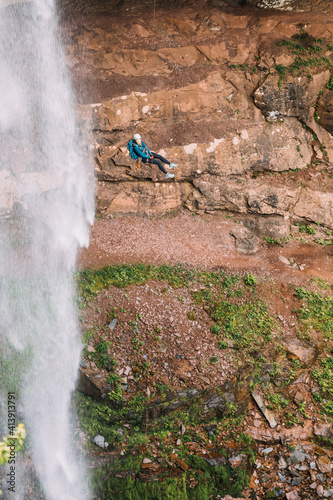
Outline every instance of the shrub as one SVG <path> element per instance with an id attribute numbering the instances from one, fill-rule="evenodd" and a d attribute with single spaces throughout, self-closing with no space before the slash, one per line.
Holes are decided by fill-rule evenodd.
<path id="1" fill-rule="evenodd" d="M 256 284 L 257 282 L 257 280 L 255 276 L 251 274 L 247 274 L 244 279 L 244 281 L 247 285 L 252 286 Z"/>
<path id="2" fill-rule="evenodd" d="M 212 333 L 217 335 L 218 334 L 220 333 L 221 327 L 215 323 L 215 325 L 214 323 L 211 327 L 211 331 Z"/>

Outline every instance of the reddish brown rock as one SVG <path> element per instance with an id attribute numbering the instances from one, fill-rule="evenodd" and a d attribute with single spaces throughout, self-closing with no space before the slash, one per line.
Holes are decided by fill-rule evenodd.
<path id="1" fill-rule="evenodd" d="M 311 365 L 316 358 L 316 350 L 312 347 L 303 345 L 299 339 L 295 338 L 289 338 L 284 340 L 284 346 L 287 351 L 290 355 L 295 357 L 299 359 L 303 363 L 307 366 Z"/>
<path id="2" fill-rule="evenodd" d="M 324 456 L 320 456 L 317 460 L 317 465 L 321 473 L 329 474 L 331 473 L 333 468 L 333 464 L 329 457 L 326 455 L 322 455 Z"/>

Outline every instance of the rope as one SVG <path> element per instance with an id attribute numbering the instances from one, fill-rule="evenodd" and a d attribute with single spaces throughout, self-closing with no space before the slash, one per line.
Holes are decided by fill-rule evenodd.
<path id="1" fill-rule="evenodd" d="M 153 224 L 152 214 L 151 197 L 149 197 L 149 202 L 148 215 L 150 219 L 148 235 L 149 235 L 149 245 L 150 249 L 149 254 L 149 265 L 150 267 L 148 283 L 149 289 L 149 316 L 151 322 L 152 314 L 152 297 L 151 293 L 152 267 L 152 229 L 153 231 L 152 222 Z M 146 388 L 146 398 L 145 433 L 146 440 L 147 442 L 148 426 L 148 399 L 150 395 L 149 382 L 149 375 L 150 361 L 147 356 L 148 365 L 147 369 Z M 156 5 L 156 0 L 154 0 L 153 11 L 152 28 L 154 32 L 155 23 Z M 145 483 L 145 500 L 147 500 L 147 483 Z M 148 87 L 150 87 L 149 83 L 151 83 L 148 76 Z M 150 331 L 150 322 L 147 327 Z M 151 168 L 154 169 L 153 165 Z"/>

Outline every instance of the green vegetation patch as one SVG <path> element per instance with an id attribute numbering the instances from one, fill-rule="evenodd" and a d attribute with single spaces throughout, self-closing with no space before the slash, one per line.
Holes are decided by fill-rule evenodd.
<path id="1" fill-rule="evenodd" d="M 185 474 L 179 478 L 169 478 L 162 482 L 156 481 L 146 482 L 130 475 L 123 477 L 118 477 L 110 473 L 109 467 L 95 471 L 92 482 L 93 484 L 93 489 L 101 500 L 108 500 L 112 498 L 114 500 L 144 500 L 142 499 L 153 500 L 161 498 L 168 500 L 187 500 L 188 498 L 186 491 Z"/>
<path id="2" fill-rule="evenodd" d="M 211 317 L 221 326 L 221 330 L 227 338 L 232 339 L 236 348 L 245 347 L 249 347 L 260 344 L 262 339 L 269 340 L 274 324 L 274 320 L 269 315 L 267 306 L 262 301 L 251 302 L 244 304 L 233 304 L 226 301 L 223 301 L 212 304 L 211 311 Z"/>
<path id="3" fill-rule="evenodd" d="M 228 494 L 237 498 L 249 484 L 249 476 L 246 465 L 232 469 L 228 462 L 223 465 L 211 465 L 203 458 L 197 455 L 190 455 L 185 459 L 189 469 L 185 472 L 177 470 L 176 477 L 154 477 L 154 480 L 144 480 L 138 475 L 122 473 L 122 477 L 114 474 L 115 470 L 109 467 L 100 468 L 95 471 L 92 482 L 94 490 L 101 500 L 107 500 L 111 498 L 115 500 L 154 500 L 162 498 L 169 500 L 211 500 L 222 494 Z M 122 472 L 127 464 L 122 464 Z"/>
<path id="4" fill-rule="evenodd" d="M 275 68 L 279 75 L 278 86 L 281 87 L 281 83 L 288 72 L 295 76 L 305 76 L 310 79 L 312 78 L 311 69 L 318 68 L 328 69 L 332 71 L 333 65 L 333 61 L 328 57 L 321 55 L 324 48 L 323 39 L 315 39 L 307 33 L 302 33 L 297 36 L 296 40 L 284 40 L 277 43 L 278 46 L 287 48 L 295 57 L 295 59 L 291 65 L 287 67 L 283 65 L 276 65 Z M 327 85 L 327 88 L 333 89 L 332 75 Z M 330 50 L 330 44 L 326 47 Z"/>
<path id="5" fill-rule="evenodd" d="M 126 287 L 132 285 L 141 285 L 150 280 L 165 281 L 175 288 L 186 287 L 193 281 L 198 273 L 193 269 L 189 269 L 181 264 L 174 266 L 163 265 L 159 266 L 139 264 L 135 265 L 124 264 L 122 265 L 109 266 L 98 270 L 88 270 L 80 271 L 76 276 L 79 294 L 83 305 L 96 295 L 101 290 L 112 286 L 119 287 Z M 203 273 L 209 278 L 209 273 Z"/>
<path id="6" fill-rule="evenodd" d="M 97 401 L 90 397 L 84 396 L 78 392 L 76 396 L 76 403 L 77 413 L 83 430 L 92 437 L 97 434 L 102 434 L 105 438 L 107 442 L 112 442 L 117 441 L 119 436 L 115 434 L 113 424 L 118 425 L 122 419 L 127 418 L 135 425 L 140 423 L 146 407 L 146 397 L 142 394 L 138 393 L 129 401 L 124 406 L 124 401 L 121 390 L 121 385 L 117 384 L 114 390 L 109 393 L 109 397 L 106 401 L 105 404 Z"/>
<path id="7" fill-rule="evenodd" d="M 322 333 L 325 338 L 333 339 L 333 301 L 332 297 L 322 295 L 315 291 L 311 292 L 302 287 L 296 288 L 294 293 L 302 302 L 302 306 L 299 310 L 298 315 L 299 320 L 307 330 L 314 329 Z"/>
<path id="8" fill-rule="evenodd" d="M 198 289 L 192 292 L 193 301 L 199 305 L 203 305 L 215 323 L 211 328 L 212 333 L 232 339 L 236 348 L 258 346 L 263 340 L 270 340 L 273 327 L 276 327 L 274 319 L 270 317 L 267 306 L 263 301 L 256 299 L 256 293 L 258 282 L 257 277 L 250 273 L 241 278 L 238 274 L 228 275 L 222 270 L 215 272 L 206 271 L 199 269 L 187 268 L 181 264 L 175 266 L 161 265 L 163 266 L 143 265 L 124 265 L 110 266 L 100 270 L 89 270 L 78 273 L 77 281 L 81 298 L 79 302 L 83 306 L 101 290 L 110 286 L 123 287 L 135 284 L 140 286 L 150 280 L 163 281 L 175 288 L 191 288 L 195 285 Z M 108 362 L 106 351 L 99 345 L 95 357 L 102 366 Z M 196 320 L 196 312 L 192 310 L 188 312 L 187 317 L 192 320 Z"/>
<path id="9" fill-rule="evenodd" d="M 321 367 L 316 369 L 312 373 L 312 377 L 316 380 L 323 392 L 333 397 L 333 358 L 331 355 L 330 357 L 323 359 L 321 363 Z"/>

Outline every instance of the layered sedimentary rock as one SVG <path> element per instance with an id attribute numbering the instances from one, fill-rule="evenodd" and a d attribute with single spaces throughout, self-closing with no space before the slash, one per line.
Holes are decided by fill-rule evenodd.
<path id="1" fill-rule="evenodd" d="M 195 9 L 190 3 L 178 6 L 163 7 L 157 1 L 155 9 L 125 2 L 122 8 L 114 6 L 114 12 L 90 4 L 89 15 L 82 15 L 67 25 L 68 60 L 81 100 L 80 108 L 81 118 L 92 135 L 97 176 L 99 180 L 98 209 L 101 213 L 121 213 L 159 215 L 184 207 L 194 211 L 228 210 L 251 215 L 277 217 L 284 221 L 284 233 L 288 230 L 288 221 L 294 217 L 318 222 L 333 228 L 331 163 L 333 159 L 331 69 L 333 62 L 331 39 L 333 32 L 333 16 L 327 3 L 319 1 L 317 13 L 301 12 L 312 9 L 305 0 L 291 2 L 259 2 L 269 7 L 298 10 L 297 14 L 241 6 L 235 2 L 198 2 Z M 151 149 L 179 164 L 173 181 L 168 181 L 156 166 L 142 165 L 137 170 L 125 147 L 135 131 L 139 132 Z"/>

